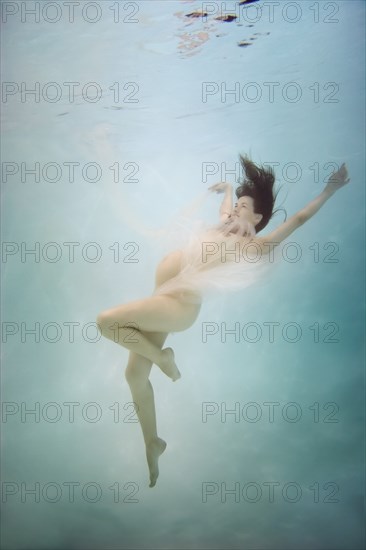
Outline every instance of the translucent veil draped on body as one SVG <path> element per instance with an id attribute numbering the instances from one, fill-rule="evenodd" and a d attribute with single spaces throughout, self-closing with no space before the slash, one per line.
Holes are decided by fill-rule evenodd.
<path id="1" fill-rule="evenodd" d="M 218 233 L 217 229 L 225 230 L 224 223 L 216 226 L 208 226 L 199 221 L 194 227 L 190 226 L 186 244 L 182 249 L 181 271 L 178 275 L 162 284 L 156 289 L 154 294 L 170 294 L 174 292 L 184 293 L 185 299 L 194 302 L 199 302 L 206 298 L 222 293 L 237 291 L 264 280 L 269 275 L 274 263 L 270 263 L 270 255 L 264 255 L 258 245 L 250 242 L 250 234 L 247 239 L 240 242 L 237 235 L 233 234 Z M 183 222 L 184 231 L 187 232 L 187 222 Z"/>
<path id="2" fill-rule="evenodd" d="M 275 264 L 273 257 L 262 253 L 258 245 L 249 242 L 255 234 L 254 227 L 247 223 L 243 225 L 237 217 L 230 218 L 225 222 L 214 225 L 191 217 L 211 192 L 208 191 L 198 197 L 190 207 L 176 216 L 174 220 L 163 229 L 157 231 L 143 229 L 140 224 L 138 230 L 146 236 L 156 238 L 168 251 L 181 250 L 181 270 L 179 274 L 161 285 L 154 290 L 154 295 L 177 293 L 193 303 L 200 303 L 205 298 L 223 293 L 238 291 L 251 285 L 268 279 Z M 233 229 L 237 230 L 237 235 L 229 232 Z M 238 235 L 246 238 L 239 242 Z"/>

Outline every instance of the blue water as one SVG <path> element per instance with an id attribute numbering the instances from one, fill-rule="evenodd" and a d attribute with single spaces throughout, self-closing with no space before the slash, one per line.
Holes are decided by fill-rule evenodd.
<path id="1" fill-rule="evenodd" d="M 81 2 L 72 23 L 61 1 L 41 13 L 39 22 L 24 12 L 20 2 L 3 2 L 3 82 L 8 83 L 2 99 L 3 144 L 2 221 L 3 255 L 2 303 L 3 495 L 2 547 L 10 549 L 306 549 L 361 549 L 364 545 L 364 181 L 364 3 L 358 1 L 281 3 L 261 2 L 242 8 L 233 2 L 226 4 L 239 17 L 231 22 L 215 20 L 222 3 L 209 2 L 207 20 L 185 16 L 204 7 L 199 1 Z M 236 184 L 239 152 L 250 154 L 256 163 L 275 163 L 280 203 L 290 216 L 320 193 L 333 166 L 346 162 L 352 180 L 326 203 L 316 216 L 289 238 L 288 256 L 266 284 L 205 303 L 195 324 L 187 331 L 171 335 L 166 342 L 174 348 L 183 379 L 174 384 L 153 367 L 151 378 L 155 393 L 159 435 L 169 444 L 160 461 L 160 476 L 155 489 L 149 489 L 143 442 L 124 374 L 128 351 L 98 337 L 93 324 L 100 310 L 151 294 L 161 245 L 140 233 L 130 220 L 139 218 L 147 228 L 157 229 L 173 221 L 178 212 L 218 180 Z M 199 215 L 216 222 L 221 196 L 211 196 Z M 38 82 L 40 94 L 21 96 L 21 81 L 30 89 Z M 264 234 L 281 224 L 283 213 L 273 217 Z M 39 162 L 40 177 L 23 172 Z M 70 98 L 66 82 L 76 82 L 74 102 Z M 66 163 L 75 162 L 75 179 L 71 182 Z M 28 250 L 39 247 L 39 256 L 20 254 L 25 245 Z M 202 100 L 204 82 L 212 93 Z M 69 259 L 70 243 L 75 243 L 73 262 Z M 207 165 L 215 174 L 202 177 Z M 220 95 L 237 87 L 239 94 Z M 113 179 L 118 162 L 119 180 Z M 238 47 L 243 39 L 252 45 Z"/>

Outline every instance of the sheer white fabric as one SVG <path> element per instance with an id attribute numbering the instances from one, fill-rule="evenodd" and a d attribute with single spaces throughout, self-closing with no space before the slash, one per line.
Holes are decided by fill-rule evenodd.
<path id="1" fill-rule="evenodd" d="M 238 291 L 251 285 L 269 278 L 274 265 L 273 258 L 267 254 L 263 254 L 259 246 L 252 240 L 255 235 L 254 227 L 247 223 L 241 224 L 239 218 L 233 217 L 222 223 L 215 226 L 209 226 L 201 221 L 193 222 L 187 218 L 180 218 L 178 224 L 186 238 L 186 243 L 181 249 L 181 270 L 179 274 L 161 285 L 155 290 L 154 295 L 170 294 L 174 293 L 188 301 L 199 303 L 205 298 L 213 297 L 218 293 Z"/>

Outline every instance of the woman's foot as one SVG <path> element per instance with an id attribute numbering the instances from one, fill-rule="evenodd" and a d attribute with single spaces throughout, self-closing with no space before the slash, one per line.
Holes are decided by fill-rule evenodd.
<path id="1" fill-rule="evenodd" d="M 159 457 L 165 450 L 167 445 L 165 441 L 158 437 L 155 439 L 146 446 L 146 452 L 147 460 L 150 472 L 150 483 L 149 487 L 154 487 L 159 474 L 158 461 Z"/>
<path id="2" fill-rule="evenodd" d="M 181 376 L 180 372 L 177 367 L 174 360 L 174 352 L 172 348 L 168 347 L 161 351 L 163 358 L 158 365 L 163 372 L 174 381 L 178 380 Z"/>

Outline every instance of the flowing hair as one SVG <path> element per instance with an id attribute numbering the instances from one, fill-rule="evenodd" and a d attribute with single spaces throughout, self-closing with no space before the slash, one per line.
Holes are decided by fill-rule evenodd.
<path id="1" fill-rule="evenodd" d="M 235 192 L 238 199 L 244 196 L 250 196 L 253 200 L 254 212 L 262 215 L 261 221 L 256 225 L 255 229 L 256 233 L 262 230 L 268 223 L 272 217 L 279 209 L 273 211 L 278 192 L 274 193 L 275 174 L 271 167 L 266 168 L 257 165 L 246 155 L 239 155 L 242 168 L 245 175 L 239 186 Z"/>

